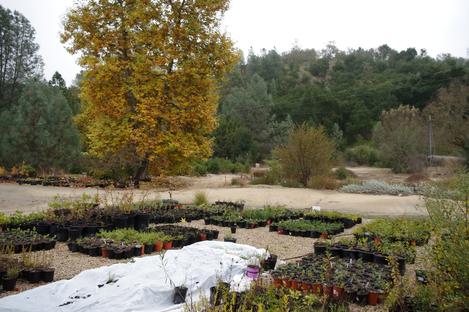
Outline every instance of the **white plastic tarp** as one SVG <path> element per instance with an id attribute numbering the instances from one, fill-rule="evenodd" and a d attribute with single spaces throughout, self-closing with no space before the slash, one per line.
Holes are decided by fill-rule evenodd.
<path id="1" fill-rule="evenodd" d="M 233 290 L 244 290 L 252 281 L 244 275 L 247 265 L 255 259 L 266 258 L 267 254 L 265 250 L 246 245 L 213 241 L 204 241 L 183 248 L 179 250 L 168 250 L 163 257 L 158 255 L 141 258 L 135 258 L 133 262 L 112 265 L 84 271 L 73 278 L 52 283 L 0 299 L 0 312 L 41 312 L 62 311 L 66 312 L 119 311 L 183 311 L 183 304 L 176 305 L 172 302 L 174 286 L 185 285 L 189 290 L 186 298 L 187 302 L 200 300 L 201 296 L 209 297 L 209 290 L 218 280 L 231 281 Z"/>

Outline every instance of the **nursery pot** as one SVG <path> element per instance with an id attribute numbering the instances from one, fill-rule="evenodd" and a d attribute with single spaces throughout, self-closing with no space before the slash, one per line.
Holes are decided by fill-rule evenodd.
<path id="1" fill-rule="evenodd" d="M 16 286 L 17 278 L 13 278 L 9 279 L 2 278 L 3 290 L 6 291 L 11 291 L 15 290 Z"/>
<path id="2" fill-rule="evenodd" d="M 73 241 L 74 240 L 76 240 L 80 238 L 82 233 L 82 229 L 78 227 L 72 227 L 68 229 L 69 235 L 69 239 Z"/>
<path id="3" fill-rule="evenodd" d="M 236 238 L 230 238 L 232 239 L 228 238 L 224 238 L 225 243 L 226 242 L 229 242 L 236 243 Z"/>
<path id="4" fill-rule="evenodd" d="M 163 241 L 157 241 L 154 245 L 154 251 L 158 252 L 162 251 L 163 247 Z"/>
<path id="5" fill-rule="evenodd" d="M 127 223 L 128 217 L 125 215 L 117 215 L 119 216 L 114 216 L 113 221 L 114 226 L 117 228 L 123 228 L 127 227 Z"/>
<path id="6" fill-rule="evenodd" d="M 55 268 L 47 268 L 47 269 L 43 269 L 40 274 L 41 274 L 41 280 L 48 283 L 53 281 L 54 277 Z"/>
<path id="7" fill-rule="evenodd" d="M 322 234 L 321 232 L 320 238 L 323 239 L 327 239 L 328 237 L 328 233 L 327 232 L 323 232 Z"/>
<path id="8" fill-rule="evenodd" d="M 150 218 L 150 215 L 145 213 L 137 213 L 135 217 L 134 229 L 137 230 L 144 230 L 149 227 L 148 226 Z"/>
<path id="9" fill-rule="evenodd" d="M 173 241 L 168 241 L 170 242 L 164 242 L 163 245 L 163 249 L 168 250 L 172 249 L 173 245 Z"/>
<path id="10" fill-rule="evenodd" d="M 230 229 L 232 234 L 235 234 L 237 229 L 237 227 L 235 226 L 231 226 Z"/>
<path id="11" fill-rule="evenodd" d="M 33 269 L 31 270 L 26 270 L 25 272 L 26 276 L 25 276 L 28 282 L 33 283 L 37 283 L 41 281 L 41 271 L 39 270 Z"/>
<path id="12" fill-rule="evenodd" d="M 207 234 L 202 232 L 200 233 L 199 234 L 199 240 L 201 241 L 205 241 L 207 238 Z"/>
<path id="13" fill-rule="evenodd" d="M 368 294 L 368 296 L 367 300 L 369 305 L 373 305 L 373 306 L 378 304 L 378 292 L 374 291 L 370 291 Z"/>
<path id="14" fill-rule="evenodd" d="M 384 265 L 388 263 L 388 262 L 385 255 L 377 253 L 374 253 L 373 256 L 373 262 L 379 264 Z"/>
<path id="15" fill-rule="evenodd" d="M 333 299 L 338 301 L 343 299 L 344 293 L 344 288 L 339 286 L 333 286 L 333 294 L 332 292 Z"/>
<path id="16" fill-rule="evenodd" d="M 316 255 L 320 255 L 325 253 L 326 251 L 326 245 L 317 243 L 315 243 L 314 246 L 314 254 Z"/>
<path id="17" fill-rule="evenodd" d="M 102 247 L 101 250 L 101 256 L 107 258 L 109 258 L 109 249 L 106 247 Z"/>
<path id="18" fill-rule="evenodd" d="M 318 283 L 313 283 L 312 286 L 312 292 L 313 294 L 317 294 L 317 295 L 321 294 L 322 289 L 322 285 Z"/>
<path id="19" fill-rule="evenodd" d="M 305 294 L 306 292 L 307 294 L 308 290 L 312 289 L 311 288 L 311 284 L 304 282 L 301 283 L 301 288 Z"/>
<path id="20" fill-rule="evenodd" d="M 62 228 L 57 231 L 56 236 L 57 241 L 63 242 L 67 241 L 69 237 L 68 233 L 68 229 L 64 228 Z"/>
<path id="21" fill-rule="evenodd" d="M 333 286 L 328 284 L 323 284 L 322 287 L 323 294 L 327 296 L 331 296 L 333 291 Z"/>
<path id="22" fill-rule="evenodd" d="M 273 280 L 273 284 L 275 288 L 280 288 L 282 285 L 282 280 L 278 278 L 274 278 Z"/>
<path id="23" fill-rule="evenodd" d="M 144 247 L 144 254 L 151 254 L 154 250 L 154 245 L 152 244 L 145 244 Z"/>
<path id="24" fill-rule="evenodd" d="M 173 302 L 175 304 L 180 304 L 185 302 L 186 295 L 189 288 L 182 286 L 179 287 L 175 287 L 174 289 Z"/>
<path id="25" fill-rule="evenodd" d="M 248 265 L 247 268 L 246 272 L 246 276 L 252 279 L 257 279 L 259 276 L 260 268 L 258 266 L 252 265 Z"/>
<path id="26" fill-rule="evenodd" d="M 291 280 L 291 288 L 295 290 L 298 290 L 299 288 L 299 282 L 296 280 Z"/>
<path id="27" fill-rule="evenodd" d="M 70 243 L 69 241 L 67 245 L 69 250 L 69 251 L 73 252 L 77 252 L 78 250 L 78 246 L 76 242 L 72 241 Z"/>
<path id="28" fill-rule="evenodd" d="M 368 292 L 364 290 L 358 290 L 354 302 L 360 305 L 366 305 L 368 301 Z"/>
<path id="29" fill-rule="evenodd" d="M 266 261 L 265 259 L 264 265 L 264 269 L 268 271 L 269 270 L 271 270 L 275 269 L 275 266 L 277 262 L 277 255 L 273 254 L 272 253 Z"/>

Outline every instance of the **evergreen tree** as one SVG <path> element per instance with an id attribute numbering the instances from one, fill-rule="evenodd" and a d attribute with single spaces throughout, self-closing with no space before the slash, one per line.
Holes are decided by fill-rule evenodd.
<path id="1" fill-rule="evenodd" d="M 26 84 L 20 97 L 16 108 L 2 115 L 2 120 L 7 122 L 6 131 L 0 143 L 2 148 L 1 163 L 11 166 L 24 162 L 43 170 L 58 168 L 68 169 L 78 159 L 80 150 L 79 134 L 72 121 L 72 112 L 65 97 L 60 90 L 40 81 L 32 81 Z"/>

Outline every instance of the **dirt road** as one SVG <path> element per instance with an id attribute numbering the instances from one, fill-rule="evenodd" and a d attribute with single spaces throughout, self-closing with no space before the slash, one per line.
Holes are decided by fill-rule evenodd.
<path id="1" fill-rule="evenodd" d="M 195 192 L 204 191 L 211 203 L 217 200 L 236 201 L 244 200 L 247 207 L 261 207 L 267 204 L 274 205 L 279 204 L 291 208 L 305 208 L 317 205 L 326 210 L 334 210 L 357 213 L 367 216 L 382 216 L 387 215 L 391 216 L 408 215 L 426 215 L 422 199 L 418 196 L 410 196 L 402 197 L 383 195 L 370 195 L 341 193 L 336 191 L 326 191 L 296 188 L 289 188 L 277 186 L 263 186 L 235 187 L 227 186 L 226 181 L 230 181 L 231 177 L 229 179 L 223 176 L 216 176 L 203 179 L 204 183 L 192 183 L 188 188 L 172 192 L 172 197 L 184 203 L 189 203 L 193 200 Z M 66 197 L 79 198 L 83 193 L 104 195 L 106 191 L 94 189 L 71 188 L 32 186 L 12 184 L 0 184 L 0 211 L 10 213 L 19 210 L 27 212 L 39 210 L 46 208 L 48 202 L 58 195 Z M 133 191 L 137 199 L 143 196 L 149 199 L 158 198 L 169 198 L 169 193 L 165 191 L 138 191 Z M 121 190 L 115 192 L 130 192 Z"/>

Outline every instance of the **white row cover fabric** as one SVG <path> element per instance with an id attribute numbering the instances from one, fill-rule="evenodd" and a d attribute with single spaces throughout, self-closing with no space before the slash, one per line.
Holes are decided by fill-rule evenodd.
<path id="1" fill-rule="evenodd" d="M 132 312 L 136 311 L 147 312 L 156 312 L 183 311 L 184 304 L 175 305 L 172 301 L 174 286 L 185 285 L 188 289 L 186 302 L 197 301 L 203 296 L 208 299 L 210 287 L 214 286 L 217 281 L 231 282 L 232 290 L 242 291 L 249 287 L 251 280 L 244 275 L 248 264 L 267 258 L 268 254 L 265 250 L 246 245 L 213 241 L 203 241 L 185 247 L 179 250 L 170 250 L 165 252 L 164 256 L 158 255 L 141 258 L 136 258 L 128 263 L 117 264 L 84 271 L 73 278 L 52 283 L 0 299 L 0 312 L 48 312 L 55 311 L 72 312 L 113 311 Z"/>

